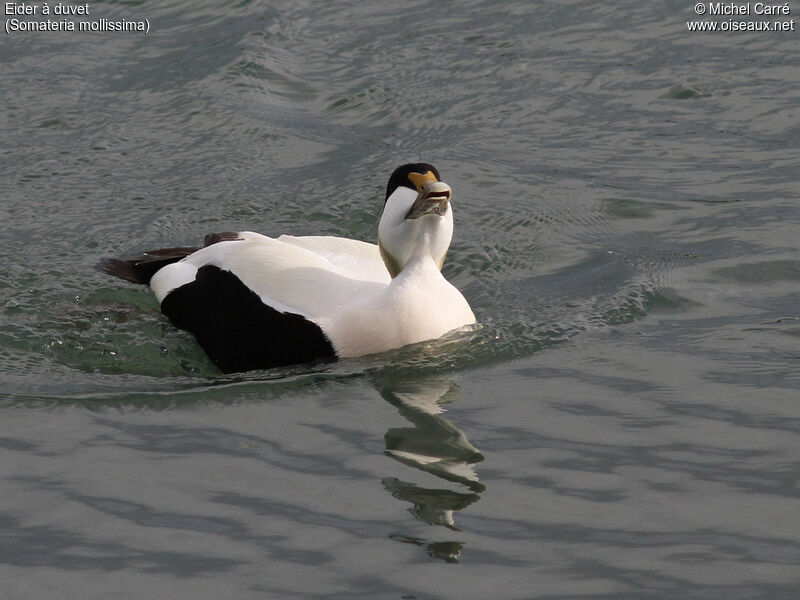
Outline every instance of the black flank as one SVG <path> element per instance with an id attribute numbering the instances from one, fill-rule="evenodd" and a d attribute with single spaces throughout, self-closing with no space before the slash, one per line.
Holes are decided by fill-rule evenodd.
<path id="1" fill-rule="evenodd" d="M 244 285 L 235 274 L 207 264 L 198 270 L 196 280 L 172 291 L 162 301 L 161 310 L 177 327 L 190 331 L 214 363 L 225 373 L 239 372 L 316 361 L 334 361 L 336 357 L 333 347 L 319 326 L 298 314 L 281 312 L 263 303 L 258 295 Z"/>

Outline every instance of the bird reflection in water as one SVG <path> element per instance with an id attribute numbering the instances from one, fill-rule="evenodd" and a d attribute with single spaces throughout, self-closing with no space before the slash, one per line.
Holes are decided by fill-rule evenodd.
<path id="1" fill-rule="evenodd" d="M 461 430 L 442 416 L 444 404 L 450 402 L 459 395 L 461 389 L 448 379 L 426 379 L 421 381 L 407 381 L 395 383 L 380 390 L 381 396 L 398 409 L 399 413 L 411 423 L 414 427 L 392 428 L 385 433 L 385 453 L 397 461 L 467 488 L 469 492 L 438 488 L 428 488 L 394 478 L 386 478 L 382 482 L 386 490 L 396 498 L 413 504 L 409 510 L 414 517 L 427 524 L 445 527 L 453 531 L 460 531 L 455 524 L 454 514 L 477 501 L 485 488 L 474 471 L 474 465 L 483 460 L 483 456 L 469 441 Z M 457 562 L 464 543 L 455 541 L 432 542 L 421 538 L 394 534 L 393 539 L 423 547 L 431 556 L 451 562 Z"/>

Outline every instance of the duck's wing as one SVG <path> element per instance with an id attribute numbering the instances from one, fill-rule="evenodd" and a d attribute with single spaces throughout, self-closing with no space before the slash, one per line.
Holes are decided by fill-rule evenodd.
<path id="1" fill-rule="evenodd" d="M 381 260 L 376 246 L 362 242 L 324 236 L 302 237 L 283 236 L 276 239 L 252 232 L 239 232 L 236 239 L 218 242 L 201 249 L 182 260 L 168 265 L 156 273 L 151 280 L 151 286 L 160 303 L 173 291 L 194 281 L 199 270 L 207 266 L 212 266 L 232 274 L 249 290 L 258 295 L 263 304 L 281 312 L 294 313 L 312 319 L 328 316 L 355 298 L 377 294 L 388 285 L 390 278 L 384 266 L 382 273 L 375 262 Z"/>

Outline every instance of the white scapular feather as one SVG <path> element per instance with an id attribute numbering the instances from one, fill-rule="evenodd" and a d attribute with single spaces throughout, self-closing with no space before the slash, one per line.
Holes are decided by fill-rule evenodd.
<path id="1" fill-rule="evenodd" d="M 388 284 L 391 279 L 378 250 L 377 245 L 357 240 L 328 236 L 306 236 L 298 237 L 287 235 L 281 235 L 278 240 L 307 249 L 324 258 L 356 279 L 363 279 L 382 282 Z"/>
<path id="2" fill-rule="evenodd" d="M 389 278 L 388 272 L 375 274 L 374 266 L 361 272 L 356 269 L 357 258 L 346 259 L 346 251 L 349 247 L 357 252 L 366 253 L 360 245 L 371 246 L 363 242 L 347 243 L 353 241 L 340 238 L 315 237 L 308 240 L 286 236 L 276 239 L 252 232 L 240 232 L 241 240 L 220 242 L 201 249 L 181 261 L 165 266 L 151 279 L 151 287 L 160 303 L 170 291 L 194 280 L 197 269 L 206 265 L 212 265 L 233 273 L 266 304 L 279 311 L 296 313 L 315 321 L 359 293 L 375 294 L 388 284 Z M 376 245 L 374 249 L 375 261 L 381 261 Z M 314 247 L 327 249 L 327 253 L 313 251 Z"/>

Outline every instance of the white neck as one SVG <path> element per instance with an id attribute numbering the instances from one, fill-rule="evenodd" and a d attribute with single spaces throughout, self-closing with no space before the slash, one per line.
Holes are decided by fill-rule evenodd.
<path id="1" fill-rule="evenodd" d="M 378 235 L 381 252 L 390 274 L 395 277 L 413 261 L 426 257 L 431 259 L 440 269 L 452 238 L 453 228 L 452 208 L 448 206 L 447 211 L 443 216 L 427 215 L 414 219 L 405 218 L 418 195 L 407 187 L 399 187 L 387 200 L 385 208 L 379 224 Z"/>

